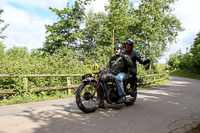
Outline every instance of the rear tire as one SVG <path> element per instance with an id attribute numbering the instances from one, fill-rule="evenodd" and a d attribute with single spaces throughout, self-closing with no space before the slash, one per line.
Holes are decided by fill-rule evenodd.
<path id="1" fill-rule="evenodd" d="M 76 103 L 79 109 L 85 113 L 90 113 L 95 112 L 98 107 L 97 104 L 97 90 L 95 89 L 96 85 L 96 82 L 88 82 L 86 83 L 82 83 L 78 88 L 76 92 Z"/>
<path id="2" fill-rule="evenodd" d="M 135 81 L 133 89 L 130 84 L 128 84 L 129 86 L 128 92 L 129 90 L 131 92 L 130 95 L 127 95 L 131 98 L 130 99 L 127 103 L 126 100 L 124 103 L 128 106 L 133 105 L 135 102 L 137 98 L 137 84 Z"/>

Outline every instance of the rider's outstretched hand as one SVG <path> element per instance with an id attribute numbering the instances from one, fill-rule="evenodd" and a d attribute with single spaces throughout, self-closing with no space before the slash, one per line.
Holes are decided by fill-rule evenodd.
<path id="1" fill-rule="evenodd" d="M 147 58 L 144 62 L 144 65 L 151 63 L 150 62 L 149 58 L 148 60 Z"/>

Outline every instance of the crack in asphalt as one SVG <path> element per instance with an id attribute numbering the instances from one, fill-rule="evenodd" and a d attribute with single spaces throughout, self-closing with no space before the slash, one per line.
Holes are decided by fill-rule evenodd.
<path id="1" fill-rule="evenodd" d="M 191 115 L 187 117 L 184 117 L 180 119 L 176 120 L 173 122 L 169 124 L 168 128 L 169 132 L 167 133 L 200 133 L 200 111 L 199 113 Z"/>

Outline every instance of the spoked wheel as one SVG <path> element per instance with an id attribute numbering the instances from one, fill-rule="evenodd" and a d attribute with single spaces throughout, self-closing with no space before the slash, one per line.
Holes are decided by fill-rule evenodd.
<path id="1" fill-rule="evenodd" d="M 82 83 L 78 88 L 76 92 L 76 101 L 77 105 L 81 111 L 86 112 L 84 113 L 88 113 L 95 112 L 98 107 L 97 104 L 97 90 L 95 89 L 96 83 L 97 82 L 89 82 L 87 83 Z"/>
<path id="2" fill-rule="evenodd" d="M 128 91 L 127 94 L 128 92 L 127 98 L 128 100 L 124 102 L 125 104 L 129 106 L 129 105 L 133 105 L 135 103 L 137 96 L 137 84 L 135 81 L 133 88 L 130 84 L 130 83 L 126 85 L 127 91 Z"/>

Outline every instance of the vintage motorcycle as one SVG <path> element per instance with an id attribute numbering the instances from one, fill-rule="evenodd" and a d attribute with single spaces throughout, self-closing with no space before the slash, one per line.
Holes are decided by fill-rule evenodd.
<path id="1" fill-rule="evenodd" d="M 86 113 L 90 113 L 95 112 L 98 107 L 99 103 L 99 95 L 100 91 L 98 91 L 98 89 L 102 89 L 104 94 L 104 100 L 109 104 L 122 104 L 117 102 L 118 101 L 120 97 L 118 94 L 118 90 L 115 83 L 114 77 L 109 77 L 105 75 L 109 72 L 111 71 L 104 68 L 105 69 L 101 69 L 99 72 L 92 74 L 86 74 L 83 76 L 82 77 L 82 82 L 78 88 L 77 87 L 76 96 L 76 103 L 79 109 L 84 112 Z M 124 81 L 124 89 L 126 93 L 126 99 L 129 99 L 123 102 L 126 105 L 132 105 L 135 103 L 137 96 L 137 79 L 136 77 L 135 81 L 131 81 L 131 76 L 130 74 L 128 79 Z M 131 87 L 131 84 L 133 84 L 133 87 Z M 106 85 L 105 83 L 106 81 Z"/>

